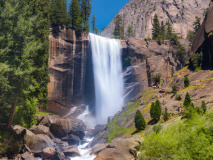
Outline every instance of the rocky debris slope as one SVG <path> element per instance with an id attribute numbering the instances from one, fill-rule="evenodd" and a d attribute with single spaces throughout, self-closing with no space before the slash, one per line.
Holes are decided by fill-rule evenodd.
<path id="1" fill-rule="evenodd" d="M 40 157 L 44 159 L 54 159 L 61 160 L 70 159 L 69 157 L 77 157 L 81 156 L 81 155 L 78 149 L 78 145 L 82 142 L 82 143 L 86 142 L 85 138 L 85 134 L 84 132 L 88 129 L 85 125 L 81 120 L 77 119 L 64 119 L 45 115 L 46 116 L 37 116 L 39 125 L 35 126 L 29 130 L 17 125 L 13 127 L 14 132 L 18 135 L 24 134 L 23 139 L 22 149 L 16 157 L 16 158 L 31 159 L 39 158 Z M 50 121 L 50 119 L 53 120 L 54 121 Z"/>
<path id="2" fill-rule="evenodd" d="M 210 0 L 131 0 L 117 13 L 122 15 L 125 34 L 126 34 L 128 25 L 131 24 L 133 28 L 135 34 L 134 38 L 139 39 L 147 38 L 152 36 L 152 28 L 153 20 L 155 13 L 158 15 L 160 21 L 164 21 L 164 25 L 169 19 L 172 22 L 175 33 L 184 38 L 186 38 L 189 30 L 193 30 L 193 24 L 195 20 L 195 15 L 203 19 L 203 14 L 208 7 Z M 114 18 L 109 25 L 102 31 L 101 35 L 107 37 L 111 37 L 114 30 Z"/>

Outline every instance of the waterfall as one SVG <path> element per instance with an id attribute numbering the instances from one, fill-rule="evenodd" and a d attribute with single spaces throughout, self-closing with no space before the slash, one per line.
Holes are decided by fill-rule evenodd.
<path id="1" fill-rule="evenodd" d="M 121 46 L 119 41 L 114 39 L 110 39 L 95 35 L 90 33 L 89 35 L 91 48 L 92 52 L 93 70 L 94 74 L 95 94 L 96 119 L 97 123 L 102 124 L 106 124 L 107 122 L 108 117 L 112 116 L 117 112 L 122 109 L 123 101 L 123 89 L 124 85 L 122 73 L 121 50 Z"/>

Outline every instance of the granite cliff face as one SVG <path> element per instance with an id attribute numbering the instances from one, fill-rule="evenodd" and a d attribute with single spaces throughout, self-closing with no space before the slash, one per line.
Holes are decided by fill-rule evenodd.
<path id="1" fill-rule="evenodd" d="M 128 25 L 131 24 L 135 33 L 135 37 L 133 38 L 140 39 L 152 37 L 152 28 L 153 20 L 155 13 L 158 15 L 160 21 L 164 21 L 166 23 L 168 19 L 172 22 L 174 30 L 179 36 L 186 38 L 189 30 L 193 30 L 193 24 L 195 20 L 195 16 L 197 16 L 203 20 L 203 13 L 205 12 L 209 5 L 210 0 L 132 0 L 126 4 L 119 12 L 123 19 L 124 30 L 126 34 Z M 111 37 L 114 30 L 114 18 L 112 21 L 101 34 L 106 37 Z"/>
<path id="2" fill-rule="evenodd" d="M 86 53 L 88 53 L 88 38 L 85 34 L 77 33 L 73 30 L 69 29 L 70 30 L 62 29 L 59 30 L 55 29 L 51 29 L 49 37 L 50 46 L 49 51 L 49 70 L 50 82 L 48 85 L 48 94 L 49 99 L 48 110 L 56 113 L 58 108 L 71 108 L 73 104 L 82 104 L 84 96 L 84 86 L 86 62 Z"/>

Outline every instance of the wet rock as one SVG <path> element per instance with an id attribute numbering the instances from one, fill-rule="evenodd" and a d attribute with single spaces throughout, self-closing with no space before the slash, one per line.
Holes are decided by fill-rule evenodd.
<path id="1" fill-rule="evenodd" d="M 54 155 L 56 151 L 55 149 L 51 148 L 46 148 L 42 151 L 41 156 L 43 159 L 48 159 Z"/>
<path id="2" fill-rule="evenodd" d="M 107 145 L 105 144 L 97 144 L 92 148 L 91 153 L 91 154 L 95 154 L 96 155 L 106 148 Z"/>
<path id="3" fill-rule="evenodd" d="M 39 126 L 34 126 L 34 127 L 30 129 L 30 131 L 37 135 L 38 134 L 43 134 L 48 135 L 49 133 L 49 127 L 47 127 L 43 125 L 37 125 Z"/>
<path id="4" fill-rule="evenodd" d="M 42 150 L 48 147 L 54 148 L 53 147 L 54 143 L 53 142 L 47 135 L 41 135 L 43 134 L 36 135 L 30 131 L 20 126 L 16 125 L 15 127 L 14 125 L 14 130 L 15 130 L 17 134 L 19 134 L 24 130 L 26 130 L 26 134 L 24 138 L 26 142 L 26 146 L 29 147 L 30 150 L 35 153 L 42 152 Z"/>
<path id="5" fill-rule="evenodd" d="M 79 137 L 80 137 L 81 140 L 84 138 L 86 129 L 87 129 L 87 127 L 82 120 L 76 119 L 67 119 L 70 120 L 70 121 L 72 125 L 72 131 L 68 134 L 73 134 Z"/>
<path id="6" fill-rule="evenodd" d="M 58 119 L 50 125 L 50 130 L 53 135 L 57 138 L 61 138 L 66 136 L 72 129 L 72 126 L 70 121 L 65 119 Z"/>
<path id="7" fill-rule="evenodd" d="M 89 131 L 87 132 L 86 133 L 86 137 L 94 137 L 99 133 L 104 130 L 106 126 L 104 125 L 96 125 L 94 129 L 87 130 Z"/>
<path id="8" fill-rule="evenodd" d="M 36 118 L 37 116 L 38 125 L 43 125 L 48 127 L 58 118 L 54 116 L 42 115 L 37 115 Z"/>
<path id="9" fill-rule="evenodd" d="M 63 152 L 65 155 L 65 156 L 74 157 L 80 157 L 81 156 L 77 146 L 75 145 L 71 146 L 65 148 L 67 149 Z"/>
<path id="10" fill-rule="evenodd" d="M 71 134 L 69 136 L 62 138 L 62 140 L 67 141 L 68 141 L 69 145 L 79 145 L 80 139 L 78 136 Z"/>
<path id="11" fill-rule="evenodd" d="M 85 139 L 84 139 L 80 141 L 80 145 L 82 145 L 86 143 L 87 143 L 89 142 Z"/>
<path id="12" fill-rule="evenodd" d="M 34 158 L 29 152 L 26 152 L 22 154 L 21 157 L 23 160 L 35 160 L 35 156 Z"/>

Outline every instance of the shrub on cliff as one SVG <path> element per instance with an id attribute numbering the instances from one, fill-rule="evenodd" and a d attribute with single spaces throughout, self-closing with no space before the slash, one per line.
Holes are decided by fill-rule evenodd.
<path id="1" fill-rule="evenodd" d="M 155 84 L 160 84 L 161 74 L 159 73 L 156 74 L 151 77 L 151 78 L 154 84 L 157 85 Z"/>
<path id="2" fill-rule="evenodd" d="M 206 104 L 203 100 L 202 103 L 201 107 L 204 113 L 206 112 L 207 108 Z"/>
<path id="3" fill-rule="evenodd" d="M 146 127 L 146 123 L 144 118 L 139 110 L 137 110 L 137 111 L 134 118 L 135 126 L 138 132 L 139 131 L 144 130 Z"/>
<path id="4" fill-rule="evenodd" d="M 166 109 L 163 116 L 163 118 L 165 122 L 169 120 L 169 115 Z"/>
<path id="5" fill-rule="evenodd" d="M 189 87 L 190 83 L 189 79 L 186 75 L 184 78 L 184 86 L 185 88 Z"/>
<path id="6" fill-rule="evenodd" d="M 173 85 L 172 89 L 172 93 L 176 95 L 177 91 L 177 89 L 176 85 Z"/>

